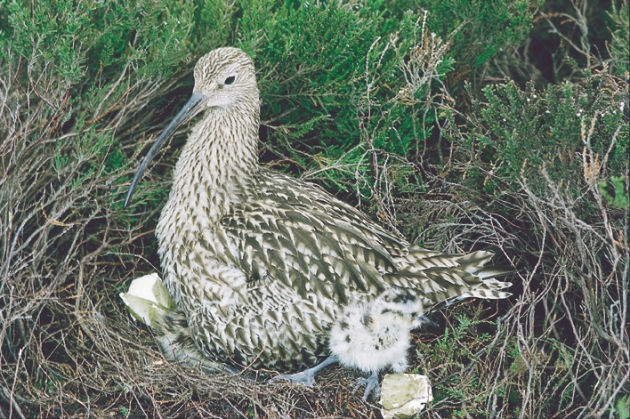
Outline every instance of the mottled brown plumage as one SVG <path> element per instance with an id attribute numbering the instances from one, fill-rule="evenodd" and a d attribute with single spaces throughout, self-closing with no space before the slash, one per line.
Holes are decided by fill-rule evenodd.
<path id="1" fill-rule="evenodd" d="M 447 255 L 425 250 L 406 242 L 373 222 L 354 208 L 338 200 L 316 185 L 258 166 L 257 149 L 259 118 L 259 94 L 252 60 L 238 48 L 219 48 L 201 58 L 195 69 L 195 85 L 193 97 L 158 140 L 138 171 L 128 195 L 159 147 L 179 125 L 198 113 L 205 113 L 192 130 L 175 169 L 173 187 L 156 229 L 165 284 L 188 324 L 187 333 L 204 356 L 219 361 L 289 370 L 312 366 L 330 353 L 345 365 L 375 373 L 389 365 L 397 365 L 398 371 L 407 364 L 391 358 L 377 364 L 362 364 L 360 353 L 334 353 L 354 350 L 343 345 L 344 335 L 338 335 L 339 346 L 328 346 L 330 329 L 347 330 L 369 344 L 372 339 L 394 342 L 419 324 L 418 317 L 441 302 L 463 297 L 502 298 L 509 294 L 499 290 L 509 285 L 492 278 L 500 272 L 482 268 L 492 255 L 483 251 L 465 255 Z M 398 334 L 383 334 L 379 329 L 349 324 L 358 316 L 358 310 L 366 310 L 372 320 L 382 313 L 400 321 Z M 380 357 L 380 346 L 376 349 L 365 356 Z M 406 344 L 396 354 L 405 353 Z"/>

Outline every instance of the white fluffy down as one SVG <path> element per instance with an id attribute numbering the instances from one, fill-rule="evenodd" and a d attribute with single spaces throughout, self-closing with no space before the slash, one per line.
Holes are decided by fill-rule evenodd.
<path id="1" fill-rule="evenodd" d="M 412 328 L 413 316 L 411 308 L 417 308 L 418 312 L 413 313 L 417 315 L 421 314 L 422 307 L 420 303 L 415 302 L 395 303 L 386 300 L 389 293 L 384 293 L 384 295 L 370 302 L 357 302 L 346 307 L 339 321 L 335 322 L 330 332 L 329 347 L 332 354 L 337 356 L 341 364 L 347 367 L 356 368 L 365 372 L 377 372 L 388 367 L 397 373 L 404 372 L 407 366 L 407 351 L 410 345 L 410 337 L 409 333 Z"/>

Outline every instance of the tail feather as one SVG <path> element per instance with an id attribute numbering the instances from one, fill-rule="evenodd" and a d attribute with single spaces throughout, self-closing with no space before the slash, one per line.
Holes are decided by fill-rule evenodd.
<path id="1" fill-rule="evenodd" d="M 415 290 L 422 298 L 429 310 L 434 307 L 444 303 L 448 305 L 466 298 L 500 299 L 508 297 L 512 294 L 503 290 L 510 287 L 512 283 L 500 281 L 496 278 L 510 274 L 513 270 L 495 266 L 484 267 L 492 258 L 494 253 L 487 251 L 477 251 L 467 254 L 438 254 L 417 248 L 412 250 L 404 257 L 395 261 L 401 266 L 397 275 L 391 279 L 393 285 L 401 285 Z"/>
<path id="2" fill-rule="evenodd" d="M 477 251 L 464 255 L 457 259 L 462 268 L 468 272 L 475 274 L 480 271 L 483 266 L 491 260 L 494 255 L 492 252 L 486 251 Z"/>

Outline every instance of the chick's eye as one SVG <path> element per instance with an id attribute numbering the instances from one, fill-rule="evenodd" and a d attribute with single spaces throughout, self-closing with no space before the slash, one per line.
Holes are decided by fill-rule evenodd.
<path id="1" fill-rule="evenodd" d="M 231 76 L 226 78 L 224 84 L 227 85 L 231 85 L 235 80 L 235 76 Z"/>

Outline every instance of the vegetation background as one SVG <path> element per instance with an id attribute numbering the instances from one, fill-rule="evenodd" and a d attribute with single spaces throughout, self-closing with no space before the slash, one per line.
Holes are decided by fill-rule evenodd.
<path id="1" fill-rule="evenodd" d="M 374 1 L 244 0 L 0 0 L 0 418 L 76 418 L 209 417 L 250 418 L 379 417 L 378 407 L 351 394 L 356 372 L 329 368 L 313 389 L 279 383 L 252 383 L 235 376 L 208 377 L 165 361 L 148 329 L 133 322 L 118 296 L 134 277 L 160 270 L 153 229 L 169 190 L 171 174 L 186 132 L 175 137 L 142 181 L 131 208 L 122 209 L 122 201 L 141 155 L 191 93 L 193 63 L 208 50 L 228 44 L 241 47 L 255 58 L 262 95 L 261 163 L 314 181 L 420 245 L 447 252 L 493 249 L 496 263 L 515 267 L 511 299 L 497 302 L 471 300 L 432 315 L 439 326 L 414 332 L 413 370 L 431 378 L 435 398 L 421 418 L 630 418 L 629 263 L 628 2 L 616 0 L 378 0 Z"/>

